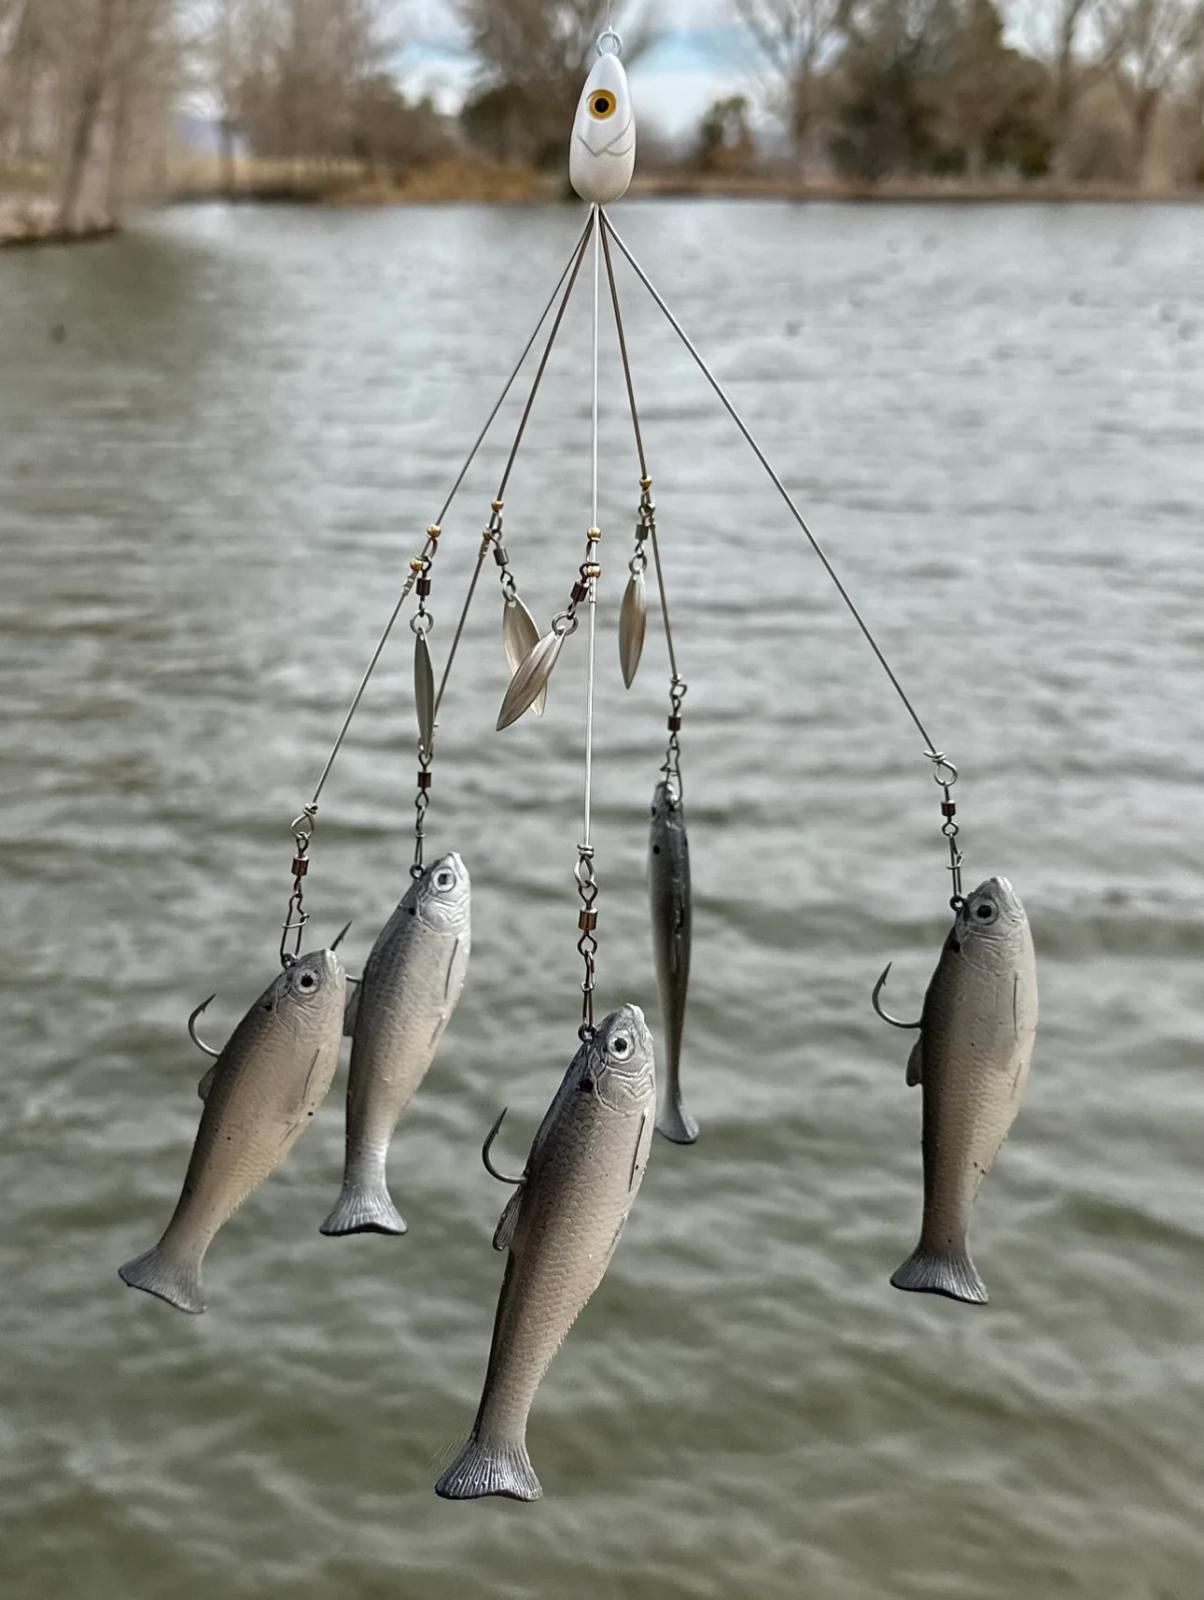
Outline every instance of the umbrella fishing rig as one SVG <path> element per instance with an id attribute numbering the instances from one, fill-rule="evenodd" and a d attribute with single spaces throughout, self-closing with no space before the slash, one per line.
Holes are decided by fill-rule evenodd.
<path id="1" fill-rule="evenodd" d="M 310 915 L 304 900 L 322 794 L 377 666 L 411 594 L 418 600 L 409 624 L 414 635 L 414 689 L 418 728 L 413 877 L 423 876 L 427 815 L 432 800 L 438 714 L 486 561 L 491 556 L 498 570 L 502 600 L 502 641 L 511 675 L 496 726 L 500 731 L 529 711 L 541 715 L 550 679 L 567 639 L 579 630 L 583 607 L 587 639 L 583 825 L 574 874 L 579 902 L 577 946 L 584 965 L 580 1038 L 593 1038 L 599 892 L 592 829 L 593 725 L 598 584 L 602 574 L 598 504 L 599 339 L 604 271 L 634 432 L 639 475 L 635 544 L 620 616 L 619 656 L 628 688 L 638 669 L 645 637 L 647 548 L 651 549 L 670 665 L 668 741 L 662 772 L 671 795 L 682 798 L 681 740 L 686 682 L 681 675 L 673 635 L 653 495 L 613 254 L 620 255 L 691 356 L 781 497 L 791 517 L 825 570 L 920 736 L 937 785 L 954 913 L 964 905 L 957 807 L 951 796 L 959 771 L 933 740 L 832 562 L 736 406 L 610 219 L 606 207 L 626 193 L 635 167 L 635 121 L 617 33 L 608 27 L 597 43 L 598 59 L 584 89 L 573 130 L 569 171 L 574 188 L 589 205 L 588 217 L 548 300 L 432 523 L 364 672 L 310 799 L 290 824 L 293 838 L 292 884 L 278 953 L 286 968 L 298 959 Z M 566 603 L 542 635 L 521 597 L 504 534 L 505 497 L 552 352 L 587 258 L 592 278 L 591 516 L 580 563 Z M 550 326 L 502 473 L 438 685 L 431 656 L 433 578 L 445 518 L 550 317 Z M 874 1008 L 884 1020 L 903 1027 L 879 1006 L 884 972 L 873 993 Z"/>

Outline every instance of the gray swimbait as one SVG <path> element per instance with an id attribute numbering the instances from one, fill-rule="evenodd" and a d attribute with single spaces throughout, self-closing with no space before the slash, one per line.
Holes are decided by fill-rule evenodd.
<path id="1" fill-rule="evenodd" d="M 348 1009 L 352 1043 L 346 1110 L 346 1153 L 342 1192 L 320 1231 L 331 1237 L 359 1232 L 405 1233 L 406 1225 L 394 1206 L 387 1187 L 386 1164 L 391 1139 L 400 1117 L 424 1078 L 460 996 L 470 953 L 470 879 L 461 857 L 452 852 L 433 864 L 410 887 L 376 941 Z"/>
<path id="2" fill-rule="evenodd" d="M 481 1402 L 469 1441 L 436 1485 L 436 1493 L 449 1500 L 498 1495 L 523 1500 L 538 1499 L 543 1492 L 526 1450 L 526 1423 L 538 1386 L 563 1339 L 601 1281 L 641 1183 L 649 1153 L 656 1106 L 653 1046 L 640 1009 L 629 1004 L 606 1018 L 594 1038 L 577 1053 L 537 1133 L 519 1186 L 502 1214 L 493 1242 L 496 1249 L 509 1251 Z"/>
<path id="3" fill-rule="evenodd" d="M 1029 1071 L 1037 1026 L 1037 983 L 1033 940 L 1024 907 L 1006 879 L 992 878 L 975 890 L 959 910 L 925 997 L 918 1039 L 908 1064 L 907 1083 L 922 1083 L 924 1195 L 922 1232 L 917 1248 L 890 1279 L 896 1288 L 941 1294 L 970 1303 L 987 1303 L 988 1292 L 968 1253 L 967 1231 L 977 1190 L 997 1156 L 1019 1108 Z"/>
<path id="4" fill-rule="evenodd" d="M 279 975 L 246 1014 L 200 1085 L 204 1108 L 180 1199 L 167 1229 L 156 1247 L 118 1269 L 125 1284 L 152 1293 L 187 1313 L 205 1311 L 200 1269 L 207 1249 L 218 1230 L 255 1188 L 279 1166 L 324 1100 L 337 1067 L 346 997 L 345 973 L 337 956 L 329 950 L 305 956 Z"/>
<path id="5" fill-rule="evenodd" d="M 649 875 L 653 938 L 664 1031 L 665 1096 L 656 1131 L 677 1144 L 692 1144 L 698 1137 L 698 1125 L 683 1107 L 680 1080 L 680 1064 L 691 956 L 691 901 L 689 853 L 680 782 L 658 783 L 653 800 L 650 840 Z"/>

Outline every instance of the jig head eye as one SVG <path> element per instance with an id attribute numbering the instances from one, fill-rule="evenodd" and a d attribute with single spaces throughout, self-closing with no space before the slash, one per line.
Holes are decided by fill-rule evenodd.
<path id="1" fill-rule="evenodd" d="M 590 96 L 588 104 L 591 115 L 597 120 L 605 120 L 613 116 L 617 107 L 617 97 L 608 90 L 599 90 Z"/>

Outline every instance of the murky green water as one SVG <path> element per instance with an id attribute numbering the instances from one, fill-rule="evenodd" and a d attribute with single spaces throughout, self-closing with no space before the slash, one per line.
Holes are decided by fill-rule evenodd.
<path id="1" fill-rule="evenodd" d="M 401 577 L 580 225 L 572 210 L 175 211 L 108 245 L 0 259 L 0 666 L 3 901 L 0 1300 L 0 1588 L 5 1600 L 452 1600 L 570 1595 L 585 1600 L 1192 1600 L 1204 1590 L 1204 1233 L 1200 853 L 1204 310 L 1194 209 L 877 209 L 692 204 L 630 207 L 615 218 L 730 386 L 826 539 L 931 728 L 958 764 L 970 879 L 1006 871 L 1030 906 L 1041 962 L 1043 1024 L 1026 1108 L 978 1206 L 974 1253 L 995 1297 L 984 1312 L 889 1290 L 919 1219 L 918 1097 L 902 1081 L 907 1042 L 871 1017 L 868 989 L 888 958 L 895 1009 L 914 1010 L 942 937 L 945 886 L 935 792 L 916 736 L 745 449 L 647 301 L 627 305 L 689 700 L 685 741 L 697 906 L 687 1082 L 704 1139 L 691 1151 L 661 1144 L 610 1274 L 542 1386 L 529 1443 L 548 1496 L 540 1505 L 438 1503 L 430 1484 L 474 1413 L 501 1265 L 488 1243 L 503 1194 L 479 1166 L 481 1136 L 508 1103 L 507 1156 L 517 1158 L 574 1048 L 581 640 L 559 667 L 547 720 L 492 733 L 504 681 L 491 568 L 445 706 L 432 842 L 464 853 L 475 878 L 473 969 L 440 1058 L 395 1144 L 392 1167 L 409 1237 L 327 1241 L 316 1230 L 339 1186 L 342 1078 L 315 1129 L 217 1239 L 207 1268 L 209 1314 L 192 1320 L 120 1286 L 115 1267 L 158 1235 L 180 1186 L 199 1106 L 185 1016 L 212 989 L 211 1034 L 229 1026 L 271 974 L 290 861 L 288 822 L 309 792 Z M 655 1005 L 642 877 L 647 811 L 663 741 L 664 646 L 654 638 L 634 692 L 622 691 L 613 632 L 637 489 L 617 362 L 607 346 L 602 400 L 604 563 L 596 827 L 602 895 L 601 1000 Z M 413 779 L 407 631 L 388 654 L 325 795 L 308 894 L 321 935 L 354 914 L 354 964 L 404 886 Z M 586 303 L 577 307 L 507 499 L 507 539 L 524 593 L 541 619 L 564 602 L 589 516 Z M 514 407 L 448 521 L 433 603 L 442 655 L 515 415 Z"/>

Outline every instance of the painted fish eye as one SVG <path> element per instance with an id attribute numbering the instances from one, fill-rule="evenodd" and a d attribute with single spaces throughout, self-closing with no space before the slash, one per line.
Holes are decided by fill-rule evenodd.
<path id="1" fill-rule="evenodd" d="M 997 913 L 995 905 L 989 901 L 982 901 L 975 908 L 975 916 L 984 923 L 989 923 L 995 920 Z"/>
<path id="2" fill-rule="evenodd" d="M 617 108 L 617 101 L 615 96 L 612 92 L 605 90 L 599 90 L 592 95 L 588 103 L 591 115 L 597 120 L 605 120 L 612 116 Z"/>
<path id="3" fill-rule="evenodd" d="M 317 983 L 317 979 L 313 973 L 309 971 L 305 971 L 298 976 L 298 987 L 303 991 L 308 992 L 315 988 Z"/>
<path id="4" fill-rule="evenodd" d="M 438 871 L 434 877 L 434 887 L 441 892 L 448 892 L 454 885 L 455 880 L 453 872 L 445 868 Z"/>
<path id="5" fill-rule="evenodd" d="M 608 1053 L 613 1057 L 620 1060 L 626 1059 L 632 1048 L 630 1039 L 625 1034 L 618 1034 L 610 1041 Z"/>

